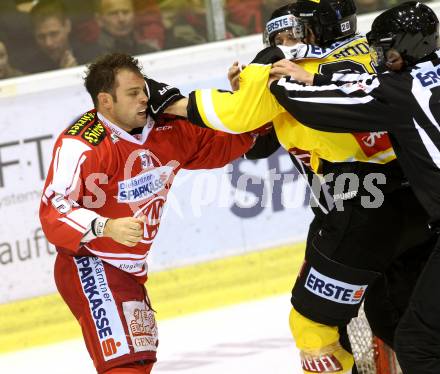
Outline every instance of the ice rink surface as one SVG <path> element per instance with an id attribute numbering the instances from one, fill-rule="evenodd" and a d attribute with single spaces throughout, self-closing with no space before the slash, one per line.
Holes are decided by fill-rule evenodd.
<path id="1" fill-rule="evenodd" d="M 159 339 L 158 362 L 153 369 L 153 373 L 212 374 L 301 374 L 298 355 L 291 337 L 288 322 L 290 307 L 290 295 L 279 296 L 173 319 L 159 322 Z M 82 340 L 73 340 L 67 342 L 8 354 L 0 356 L 0 373 L 15 374 L 41 373 L 50 374 L 96 374 Z"/>

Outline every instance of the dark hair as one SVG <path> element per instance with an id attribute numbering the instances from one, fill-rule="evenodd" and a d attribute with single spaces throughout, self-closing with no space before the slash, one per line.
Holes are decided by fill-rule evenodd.
<path id="1" fill-rule="evenodd" d="M 64 23 L 67 19 L 66 10 L 65 6 L 63 2 L 59 0 L 40 0 L 32 9 L 30 13 L 31 19 L 34 26 L 38 24 L 51 17 L 55 17 Z"/>
<path id="2" fill-rule="evenodd" d="M 99 100 L 97 98 L 99 93 L 104 92 L 111 94 L 116 102 L 116 97 L 114 93 L 115 89 L 115 79 L 116 75 L 120 70 L 125 69 L 130 71 L 143 77 L 138 60 L 129 55 L 120 53 L 112 53 L 99 58 L 94 62 L 88 66 L 88 70 L 85 78 L 84 79 L 85 86 L 93 101 L 96 108 Z"/>

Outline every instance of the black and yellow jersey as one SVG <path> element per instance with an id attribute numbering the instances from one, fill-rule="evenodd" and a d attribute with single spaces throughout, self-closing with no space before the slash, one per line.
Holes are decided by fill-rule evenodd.
<path id="1" fill-rule="evenodd" d="M 349 162 L 356 161 L 378 163 L 387 163 L 396 158 L 386 132 L 342 133 L 333 133 L 315 130 L 303 125 L 289 114 L 278 102 L 267 87 L 271 65 L 251 63 L 240 73 L 240 89 L 234 93 L 212 89 L 195 90 L 191 93 L 188 108 L 188 118 L 196 124 L 231 133 L 241 133 L 254 130 L 269 122 L 273 122 L 278 139 L 283 147 L 294 154 L 306 152 L 310 154 L 310 165 L 315 172 L 319 170 L 321 158 L 331 162 Z M 297 58 L 296 62 L 309 72 L 326 74 L 340 71 L 345 72 L 374 73 L 366 38 L 359 35 L 350 38 L 336 43 L 327 48 L 302 44 L 295 46 Z M 329 124 L 333 120 L 329 116 Z"/>

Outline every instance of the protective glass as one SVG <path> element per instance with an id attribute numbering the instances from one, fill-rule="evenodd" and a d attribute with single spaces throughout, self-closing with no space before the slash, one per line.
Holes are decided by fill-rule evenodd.
<path id="1" fill-rule="evenodd" d="M 379 37 L 371 31 L 366 34 L 366 37 L 370 47 L 370 53 L 373 63 L 378 67 L 384 67 L 387 61 L 387 52 L 393 47 L 395 40 L 393 36 Z"/>
<path id="2" fill-rule="evenodd" d="M 293 46 L 299 43 L 300 41 L 299 39 L 295 38 L 292 29 L 287 29 L 276 34 L 273 38 L 271 44 L 273 46 Z"/>
<path id="3" fill-rule="evenodd" d="M 384 65 L 386 61 L 385 58 L 385 52 L 384 48 L 380 45 L 375 44 L 371 45 L 370 46 L 370 54 L 373 64 L 379 67 Z"/>
<path id="4" fill-rule="evenodd" d="M 295 24 L 292 30 L 294 38 L 300 40 L 304 40 L 306 37 L 305 27 L 305 23 L 299 18 L 295 18 Z"/>

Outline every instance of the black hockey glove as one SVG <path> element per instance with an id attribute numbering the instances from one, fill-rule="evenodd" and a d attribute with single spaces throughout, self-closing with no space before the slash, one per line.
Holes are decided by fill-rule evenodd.
<path id="1" fill-rule="evenodd" d="M 169 106 L 173 103 L 183 98 L 184 98 L 179 89 L 171 86 L 165 83 L 158 82 L 148 77 L 144 77 L 146 84 L 146 93 L 149 99 L 147 112 L 156 120 L 166 109 Z"/>

